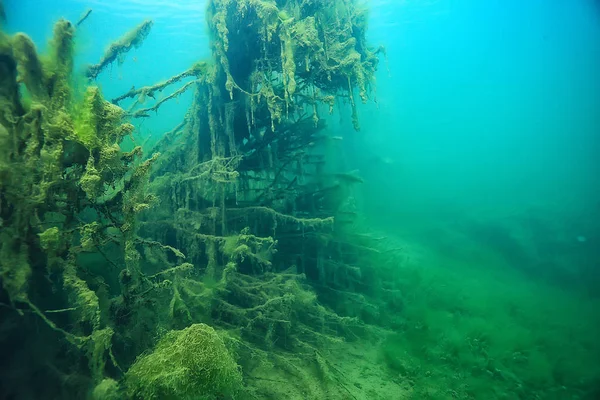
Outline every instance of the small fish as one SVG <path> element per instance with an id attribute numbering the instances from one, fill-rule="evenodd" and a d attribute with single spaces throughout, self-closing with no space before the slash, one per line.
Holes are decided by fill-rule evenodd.
<path id="1" fill-rule="evenodd" d="M 323 134 L 321 135 L 314 136 L 314 140 L 317 141 L 342 141 L 344 137 L 340 136 L 331 136 L 324 134 Z M 313 145 L 312 141 L 310 145 Z"/>
<path id="2" fill-rule="evenodd" d="M 337 215 L 345 215 L 354 217 L 358 216 L 357 212 L 351 211 L 338 211 Z"/>
<path id="3" fill-rule="evenodd" d="M 334 174 L 335 177 L 339 179 L 348 183 L 364 183 L 364 179 L 357 175 L 358 171 L 354 170 L 347 173 L 340 173 Z"/>

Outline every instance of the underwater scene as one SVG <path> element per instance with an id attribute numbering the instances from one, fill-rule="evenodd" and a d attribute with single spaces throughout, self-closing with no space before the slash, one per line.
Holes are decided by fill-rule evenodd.
<path id="1" fill-rule="evenodd" d="M 407 399 L 600 400 L 600 1 L 591 0 L 0 0 L 0 400 L 60 399 L 93 400 L 398 400 Z"/>

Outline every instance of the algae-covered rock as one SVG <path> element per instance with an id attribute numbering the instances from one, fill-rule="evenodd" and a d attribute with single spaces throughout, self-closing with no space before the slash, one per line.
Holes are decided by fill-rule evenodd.
<path id="1" fill-rule="evenodd" d="M 128 394 L 131 398 L 148 400 L 157 399 L 173 399 L 186 400 L 234 398 L 242 384 L 241 374 L 236 363 L 229 353 L 223 341 L 210 326 L 203 324 L 194 324 L 187 328 L 179 331 L 171 331 L 162 338 L 151 353 L 139 357 L 127 372 L 125 379 Z"/>

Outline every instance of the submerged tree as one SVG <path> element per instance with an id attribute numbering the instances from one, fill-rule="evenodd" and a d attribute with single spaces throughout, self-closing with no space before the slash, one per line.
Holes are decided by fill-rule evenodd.
<path id="1" fill-rule="evenodd" d="M 356 98 L 366 101 L 378 62 L 377 51 L 368 47 L 365 37 L 367 18 L 366 10 L 349 1 L 212 1 L 207 8 L 214 62 L 202 64 L 193 104 L 187 114 L 185 122 L 164 137 L 157 147 L 163 154 L 153 175 L 153 186 L 160 194 L 164 221 L 147 221 L 158 225 L 154 229 L 164 234 L 163 239 L 188 236 L 182 231 L 193 231 L 213 235 L 200 246 L 214 247 L 229 236 L 247 228 L 256 236 L 277 238 L 279 251 L 275 270 L 296 265 L 300 271 L 317 279 L 326 272 L 315 264 L 321 256 L 313 253 L 323 250 L 335 224 L 335 217 L 353 215 L 350 186 L 362 181 L 356 174 L 336 172 L 335 156 L 336 144 L 341 138 L 333 136 L 325 130 L 325 114 L 344 102 L 350 106 L 354 128 L 359 129 Z M 273 267 L 260 259 L 246 260 L 239 267 L 246 272 L 263 272 Z M 193 257 L 195 252 L 189 245 L 176 240 L 171 245 L 184 249 Z M 145 95 L 150 89 L 139 90 L 139 96 Z"/>
<path id="2" fill-rule="evenodd" d="M 340 173 L 334 158 L 339 140 L 326 130 L 326 114 L 348 105 L 354 129 L 359 129 L 357 101 L 367 101 L 381 49 L 371 49 L 366 43 L 367 11 L 351 0 L 242 0 L 212 0 L 207 7 L 213 57 L 162 83 L 126 92 L 109 104 L 94 85 L 75 93 L 72 83 L 74 26 L 65 20 L 57 22 L 49 56 L 40 58 L 27 35 L 0 36 L 0 102 L 4 111 L 0 115 L 0 254 L 2 331 L 14 342 L 25 340 L 43 349 L 45 340 L 32 337 L 30 325 L 42 320 L 43 330 L 61 340 L 60 349 L 40 357 L 38 367 L 50 363 L 66 390 L 94 388 L 92 398 L 144 397 L 143 393 L 160 393 L 161 398 L 174 398 L 197 387 L 216 387 L 206 398 L 237 394 L 240 380 L 225 347 L 219 347 L 219 359 L 226 361 L 227 385 L 194 382 L 202 378 L 224 383 L 225 376 L 197 375 L 207 360 L 171 358 L 171 346 L 222 344 L 260 358 L 274 348 L 293 350 L 308 356 L 323 374 L 329 368 L 317 349 L 332 338 L 356 339 L 367 332 L 360 320 L 336 314 L 320 305 L 312 288 L 368 293 L 375 280 L 358 265 L 361 248 L 342 236 L 343 226 L 355 213 L 351 188 L 362 180 L 354 173 Z M 143 118 L 170 99 L 193 87 L 195 97 L 184 121 L 156 144 L 152 157 L 144 161 L 141 146 L 124 152 L 119 145 L 134 129 L 124 118 Z M 108 65 L 145 39 L 153 23 L 148 20 L 109 47 L 101 62 L 88 68 L 87 76 L 94 79 Z M 143 100 L 186 78 L 193 79 L 151 107 L 139 108 Z M 178 383 L 162 375 L 174 368 L 181 368 Z M 134 99 L 126 111 L 117 106 L 127 99 Z M 201 322 L 221 328 L 220 336 Z M 86 359 L 86 367 L 75 361 L 80 357 Z M 139 356 L 154 346 L 154 352 Z"/>

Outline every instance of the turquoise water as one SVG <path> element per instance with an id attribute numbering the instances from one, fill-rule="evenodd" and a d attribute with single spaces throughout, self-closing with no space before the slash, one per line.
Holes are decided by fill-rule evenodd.
<path id="1" fill-rule="evenodd" d="M 564 2 L 488 2 L 476 5 L 469 2 L 415 2 L 375 5 L 371 22 L 371 35 L 388 46 L 389 74 L 379 74 L 378 107 L 367 110 L 368 120 L 354 156 L 367 177 L 365 199 L 369 214 L 388 228 L 409 234 L 434 230 L 443 225 L 449 229 L 469 230 L 471 224 L 485 225 L 499 236 L 487 240 L 502 253 L 512 251 L 521 257 L 515 266 L 527 270 L 535 276 L 553 279 L 567 285 L 573 280 L 588 287 L 587 292 L 598 293 L 599 182 L 598 169 L 600 112 L 600 78 L 596 75 L 600 65 L 600 31 L 598 3 L 590 1 Z M 522 240 L 533 241 L 537 253 L 533 260 L 517 247 Z M 364 144 L 368 147 L 369 155 L 361 165 Z M 514 246 L 498 244 L 498 240 L 514 241 Z M 482 236 L 480 231 L 468 231 L 467 235 Z"/>
<path id="2" fill-rule="evenodd" d="M 378 108 L 366 107 L 362 137 L 375 155 L 398 161 L 396 172 L 403 181 L 399 192 L 408 204 L 432 201 L 432 209 L 449 202 L 469 207 L 513 208 L 540 205 L 562 208 L 598 208 L 597 156 L 600 151 L 598 136 L 600 91 L 600 13 L 594 0 L 510 2 L 493 1 L 475 5 L 467 1 L 374 1 L 369 2 L 370 12 L 369 41 L 387 47 L 388 61 L 378 74 Z M 77 49 L 78 62 L 83 65 L 99 59 L 107 44 L 144 19 L 154 19 L 152 45 L 136 49 L 121 66 L 114 66 L 98 80 L 108 98 L 121 94 L 132 86 L 152 84 L 184 70 L 195 61 L 209 56 L 204 1 L 151 2 L 49 1 L 22 0 L 5 2 L 9 15 L 7 31 L 26 31 L 42 49 L 54 21 L 63 16 L 75 21 L 86 8 L 93 8 L 93 15 L 83 27 Z M 177 124 L 185 112 L 185 107 L 167 104 L 167 111 L 143 124 L 148 133 L 158 135 Z M 388 212 L 403 212 L 411 207 L 394 207 Z M 190 95 L 179 100 L 185 105 L 190 101 Z"/>
<path id="3" fill-rule="evenodd" d="M 404 187 L 398 193 L 410 203 L 428 201 L 435 207 L 450 203 L 465 207 L 500 209 L 505 212 L 537 206 L 582 213 L 597 209 L 598 189 L 597 166 L 600 80 L 594 71 L 598 71 L 600 40 L 597 4 L 591 1 L 561 2 L 488 2 L 477 5 L 467 2 L 443 2 L 402 2 L 402 6 L 387 4 L 373 14 L 372 34 L 386 41 L 389 51 L 390 77 L 380 76 L 380 109 L 374 112 L 373 124 L 365 128 L 365 135 L 377 152 L 399 160 L 398 173 Z M 385 21 L 380 28 L 378 17 Z"/>
<path id="4" fill-rule="evenodd" d="M 139 235 L 183 251 L 195 272 L 156 282 L 178 256 L 140 249 L 141 270 L 157 285 L 140 296 L 147 302 L 136 316 L 140 323 L 128 325 L 118 307 L 127 300 L 123 271 L 130 271 L 126 255 L 107 263 L 105 254 L 120 254 L 117 245 L 104 243 L 95 253 L 77 258 L 77 274 L 98 297 L 102 325 L 116 331 L 103 353 L 107 366 L 99 378 L 89 361 L 25 307 L 17 308 L 7 289 L 0 293 L 7 323 L 0 325 L 0 347 L 16 349 L 1 363 L 0 398 L 77 398 L 402 399 L 600 399 L 600 106 L 600 4 L 593 0 L 474 1 L 454 0 L 371 0 L 365 4 L 369 10 L 367 42 L 384 46 L 370 101 L 357 107 L 361 129 L 354 131 L 348 109 L 337 105 L 324 131 L 335 144 L 323 151 L 339 169 L 311 187 L 312 169 L 292 171 L 284 193 L 301 181 L 314 198 L 331 188 L 324 184 L 332 177 L 358 180 L 325 197 L 335 203 L 338 195 L 350 199 L 328 214 L 305 206 L 301 189 L 293 194 L 298 203 L 276 206 L 256 201 L 251 212 L 272 206 L 277 212 L 246 227 L 230 216 L 228 230 L 202 222 L 217 210 L 244 208 L 246 185 L 235 186 L 235 201 L 225 196 L 226 184 L 212 182 L 210 196 L 168 185 L 201 170 L 183 156 L 206 144 L 176 142 L 162 148 L 167 161 L 159 161 L 149 187 L 161 198 L 152 215 L 140 214 Z M 164 1 L 4 0 L 7 33 L 26 32 L 43 54 L 54 25 L 61 17 L 76 22 L 87 8 L 94 10 L 77 30 L 74 55 L 77 83 L 87 65 L 99 61 L 108 45 L 147 18 L 155 23 L 143 44 L 109 66 L 94 82 L 108 101 L 132 89 L 155 84 L 188 69 L 197 61 L 212 60 L 206 1 Z M 176 371 L 188 345 L 198 354 L 208 347 L 224 351 L 244 382 L 236 398 L 224 389 L 185 397 L 166 391 L 154 398 L 128 388 L 149 385 L 140 370 Z M 189 90 L 145 118 L 133 119 L 134 135 L 120 144 L 126 150 L 141 144 L 147 159 L 153 146 L 190 113 L 209 109 L 208 103 L 193 103 L 196 91 Z M 52 320 L 55 308 L 78 309 L 62 297 L 55 271 L 46 275 L 55 286 L 30 285 L 30 295 Z M 340 222 L 348 213 L 357 217 L 350 226 L 320 231 L 321 219 L 333 216 Z M 75 322 L 79 315 L 54 318 L 60 330 L 89 332 Z M 154 221 L 186 227 L 186 236 L 163 228 L 146 228 Z M 232 317 L 220 303 L 237 306 L 253 318 Z M 214 248 L 193 243 L 203 234 L 218 237 Z M 83 222 L 110 219 L 87 210 L 77 215 Z M 49 397 L 28 388 L 38 377 Z M 34 321 L 22 322 L 10 309 L 24 311 Z M 234 382 L 236 374 L 223 366 L 223 381 Z M 247 296 L 235 302 L 236 288 L 249 288 Z M 288 322 L 263 328 L 261 318 Z M 254 138 L 246 136 L 237 143 L 240 153 Z M 53 340 L 37 338 L 34 325 Z M 108 354 L 110 345 L 118 362 L 111 364 Z M 311 242 L 313 236 L 324 240 L 323 248 Z M 269 170 L 274 187 L 279 172 Z M 347 213 L 343 207 L 350 203 L 358 207 Z M 173 286 L 173 295 L 157 291 Z M 273 162 L 263 158 L 260 169 Z M 188 76 L 177 87 L 196 79 Z M 40 362 L 28 362 L 39 352 Z"/>

